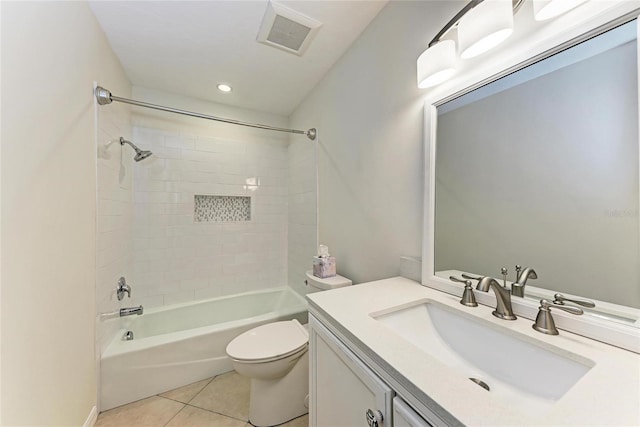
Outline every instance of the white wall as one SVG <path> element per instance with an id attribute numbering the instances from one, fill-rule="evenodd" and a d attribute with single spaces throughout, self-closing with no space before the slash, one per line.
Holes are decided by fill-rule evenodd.
<path id="1" fill-rule="evenodd" d="M 332 254 L 336 256 L 338 272 L 358 283 L 398 275 L 400 255 L 421 255 L 423 159 L 423 92 L 416 86 L 416 60 L 439 29 L 464 6 L 464 2 L 395 1 L 388 4 L 291 116 L 291 126 L 298 128 L 318 127 L 319 242 L 328 245 Z M 314 252 L 311 247 L 303 257 L 310 259 Z"/>
<path id="2" fill-rule="evenodd" d="M 529 283 L 535 286 L 634 307 L 640 307 L 638 228 L 638 116 L 637 94 L 637 64 L 636 45 L 633 41 L 438 116 L 436 187 L 436 270 L 454 269 L 498 277 L 501 266 L 509 267 L 514 278 L 514 265 L 532 266 L 537 271 L 538 279 Z"/>
<path id="3" fill-rule="evenodd" d="M 94 346 L 96 306 L 95 292 L 96 264 L 96 153 L 92 86 L 94 81 L 123 90 L 126 78 L 87 5 L 81 2 L 2 2 L 2 50 L 1 54 L 2 74 L 2 283 L 2 425 L 82 425 L 96 404 L 97 372 Z"/>
<path id="4" fill-rule="evenodd" d="M 134 165 L 134 220 L 132 233 L 134 249 L 133 297 L 131 303 L 151 307 L 287 285 L 287 219 L 288 135 L 284 134 L 148 110 L 135 109 L 133 141 L 142 149 L 152 150 L 154 155 Z M 191 98 L 135 87 L 134 98 L 159 104 L 237 120 L 287 127 L 287 117 L 226 106 Z M 219 222 L 194 222 L 194 195 L 250 196 L 252 205 L 251 221 Z"/>

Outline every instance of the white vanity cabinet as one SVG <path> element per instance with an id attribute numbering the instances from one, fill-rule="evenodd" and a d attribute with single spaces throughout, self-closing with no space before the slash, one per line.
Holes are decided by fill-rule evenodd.
<path id="1" fill-rule="evenodd" d="M 394 427 L 431 427 L 431 425 L 418 414 L 403 400 L 397 395 L 393 400 L 393 423 Z"/>
<path id="2" fill-rule="evenodd" d="M 309 315 L 310 347 L 310 425 L 320 427 L 347 427 L 368 426 L 367 415 L 368 410 L 381 420 L 377 427 L 391 427 L 392 400 L 395 393 L 366 366 L 343 344 L 314 317 Z"/>
<path id="3" fill-rule="evenodd" d="M 316 427 L 376 427 L 390 427 L 394 426 L 413 427 L 426 427 L 430 425 L 398 397 L 393 397 L 397 394 L 384 382 L 316 318 L 311 314 L 309 318 L 310 331 L 310 425 Z"/>

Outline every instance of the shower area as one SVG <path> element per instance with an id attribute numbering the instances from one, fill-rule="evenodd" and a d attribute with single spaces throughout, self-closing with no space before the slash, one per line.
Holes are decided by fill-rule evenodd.
<path id="1" fill-rule="evenodd" d="M 288 130 L 288 117 L 238 108 L 141 87 L 120 88 L 121 92 L 97 92 L 95 108 L 98 182 L 96 295 L 98 311 L 96 352 L 101 358 L 101 411 L 233 369 L 224 352 L 227 343 L 238 334 L 262 323 L 294 317 L 304 321 L 306 315 L 304 275 L 317 248 L 316 187 L 317 179 L 315 130 Z M 120 277 L 125 277 L 131 292 L 119 301 L 116 290 Z M 142 307 L 143 315 L 120 316 L 120 309 Z M 212 116 L 230 118 L 224 121 L 206 120 Z"/>

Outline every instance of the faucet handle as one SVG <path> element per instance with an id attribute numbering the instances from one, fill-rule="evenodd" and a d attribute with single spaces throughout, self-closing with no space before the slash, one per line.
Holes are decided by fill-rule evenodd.
<path id="1" fill-rule="evenodd" d="M 545 299 L 541 299 L 539 310 L 535 322 L 532 326 L 533 329 L 539 332 L 550 335 L 558 335 L 559 333 L 555 325 L 555 323 L 550 311 L 551 307 L 560 309 L 574 315 L 583 315 L 583 310 L 577 307 L 557 305 Z"/>
<path id="2" fill-rule="evenodd" d="M 478 276 L 474 276 L 463 273 L 462 276 L 463 278 L 473 280 L 478 280 L 478 281 L 482 279 L 482 277 Z"/>
<path id="3" fill-rule="evenodd" d="M 562 294 L 556 293 L 554 296 L 553 304 L 560 306 L 563 306 L 565 302 L 570 302 L 583 307 L 590 308 L 595 308 L 595 303 L 591 301 L 587 300 L 583 300 L 571 299 L 564 296 Z"/>
<path id="4" fill-rule="evenodd" d="M 544 301 L 547 303 L 547 309 L 550 309 L 552 305 L 555 308 L 557 308 L 574 315 L 581 315 L 584 313 L 583 310 L 577 307 L 560 305 L 550 303 L 547 300 L 541 300 L 541 304 Z"/>
<path id="5" fill-rule="evenodd" d="M 457 278 L 453 276 L 449 276 L 450 280 L 460 283 L 464 283 L 465 286 L 462 297 L 460 301 L 460 304 L 470 307 L 477 307 L 478 305 L 473 291 L 472 284 L 471 280 L 465 280 Z"/>
<path id="6" fill-rule="evenodd" d="M 117 283 L 116 293 L 117 297 L 117 298 L 120 302 L 124 297 L 125 292 L 130 299 L 131 296 L 131 289 L 129 285 L 127 285 L 125 277 L 120 277 Z"/>

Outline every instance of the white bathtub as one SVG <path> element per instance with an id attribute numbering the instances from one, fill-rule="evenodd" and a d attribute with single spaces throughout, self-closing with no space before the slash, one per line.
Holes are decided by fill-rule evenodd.
<path id="1" fill-rule="evenodd" d="M 307 305 L 304 299 L 288 287 L 283 287 L 195 302 L 161 307 L 148 310 L 141 316 L 131 316 L 127 319 L 126 328 L 118 332 L 101 357 L 101 410 L 105 410 L 201 380 L 234 369 L 224 350 L 231 340 L 243 332 L 264 323 L 295 318 L 305 324 L 307 319 Z M 126 331 L 133 331 L 134 340 L 123 342 L 122 337 Z"/>

